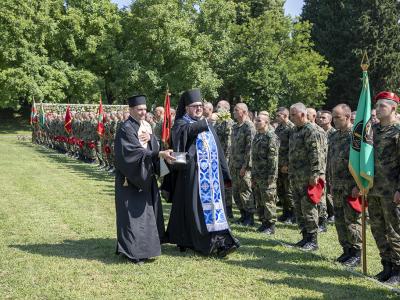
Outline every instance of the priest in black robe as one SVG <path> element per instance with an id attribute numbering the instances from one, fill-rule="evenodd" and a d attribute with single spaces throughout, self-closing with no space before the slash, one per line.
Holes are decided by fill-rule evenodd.
<path id="1" fill-rule="evenodd" d="M 219 257 L 224 257 L 239 248 L 239 242 L 233 236 L 230 230 L 226 214 L 226 210 L 224 190 L 224 183 L 228 184 L 231 180 L 226 161 L 217 135 L 212 125 L 203 116 L 203 105 L 200 90 L 194 89 L 184 92 L 181 96 L 174 125 L 172 129 L 172 144 L 175 152 L 186 152 L 187 164 L 178 164 L 178 160 L 172 164 L 173 175 L 174 181 L 170 190 L 170 195 L 172 202 L 172 207 L 167 232 L 170 243 L 175 244 L 183 251 L 188 248 L 205 255 L 213 255 Z"/>
<path id="2" fill-rule="evenodd" d="M 131 261 L 135 263 L 141 263 L 149 258 L 161 255 L 161 243 L 165 236 L 164 219 L 156 177 L 159 172 L 160 158 L 166 159 L 169 163 L 174 159 L 170 154 L 172 150 L 159 151 L 158 143 L 152 132 L 151 126 L 145 121 L 146 109 L 146 98 L 142 94 L 128 99 L 130 117 L 123 124 L 116 135 L 114 147 L 115 151 L 115 166 L 116 170 L 115 181 L 115 193 L 117 240 L 116 253 L 124 255 Z"/>

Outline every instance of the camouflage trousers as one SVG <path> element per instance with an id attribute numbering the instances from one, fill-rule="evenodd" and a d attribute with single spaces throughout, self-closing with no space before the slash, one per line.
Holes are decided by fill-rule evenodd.
<path id="1" fill-rule="evenodd" d="M 233 199 L 239 210 L 244 210 L 250 213 L 255 213 L 255 206 L 254 199 L 252 194 L 251 185 L 251 176 L 250 171 L 246 171 L 244 177 L 240 176 L 240 169 L 231 168 L 232 186 L 232 191 Z"/>
<path id="2" fill-rule="evenodd" d="M 361 214 L 352 209 L 348 203 L 347 198 L 348 195 L 351 194 L 351 188 L 347 188 L 343 187 L 334 191 L 333 195 L 333 199 L 335 220 L 335 225 L 340 245 L 345 248 L 361 249 L 362 245 L 361 224 Z"/>
<path id="3" fill-rule="evenodd" d="M 368 208 L 371 227 L 371 230 L 378 248 L 382 260 L 387 261 L 391 261 L 393 264 L 400 265 L 400 206 L 392 202 L 392 197 L 386 197 L 368 196 Z"/>
<path id="4" fill-rule="evenodd" d="M 307 189 L 308 183 L 303 180 L 290 180 L 290 187 L 292 192 L 294 209 L 298 225 L 301 231 L 309 234 L 318 232 L 318 212 L 317 205 L 312 203 L 307 194 Z"/>
<path id="5" fill-rule="evenodd" d="M 283 212 L 293 211 L 293 203 L 292 194 L 290 190 L 288 175 L 289 174 L 280 173 L 278 174 L 277 187 L 277 194 L 280 201 L 282 205 Z"/>
<path id="6" fill-rule="evenodd" d="M 320 219 L 326 219 L 328 218 L 327 207 L 326 187 L 327 186 L 325 186 L 321 199 L 317 206 L 318 210 L 318 215 Z"/>
<path id="7" fill-rule="evenodd" d="M 276 221 L 276 208 L 277 192 L 276 188 L 268 189 L 266 180 L 256 179 L 252 179 L 252 187 L 253 195 L 255 200 L 257 213 L 262 223 L 274 224 Z"/>

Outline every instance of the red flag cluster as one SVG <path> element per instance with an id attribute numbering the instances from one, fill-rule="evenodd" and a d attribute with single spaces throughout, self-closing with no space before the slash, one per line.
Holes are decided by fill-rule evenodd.
<path id="1" fill-rule="evenodd" d="M 161 140 L 163 144 L 166 148 L 169 148 L 170 144 L 170 138 L 171 132 L 172 120 L 170 110 L 170 95 L 168 90 L 165 97 L 164 108 L 164 118 L 162 126 L 162 129 Z"/>

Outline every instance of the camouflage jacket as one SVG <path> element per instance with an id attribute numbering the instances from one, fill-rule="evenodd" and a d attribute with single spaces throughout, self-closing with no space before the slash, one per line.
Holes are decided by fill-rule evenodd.
<path id="1" fill-rule="evenodd" d="M 252 166 L 251 173 L 252 179 L 258 179 L 265 180 L 265 184 L 268 185 L 267 188 L 276 188 L 276 182 L 278 174 L 279 141 L 278 137 L 275 133 L 271 131 L 267 131 L 266 133 L 257 133 L 254 137 L 252 143 L 251 156 Z"/>
<path id="2" fill-rule="evenodd" d="M 280 169 L 284 166 L 288 166 L 289 154 L 289 139 L 292 128 L 293 130 L 294 124 L 290 121 L 286 124 L 279 124 L 277 128 L 276 127 L 275 132 L 278 137 L 280 142 L 279 155 L 279 169 Z"/>
<path id="3" fill-rule="evenodd" d="M 332 126 L 329 130 L 328 128 L 328 131 L 325 131 L 327 135 L 328 143 L 329 145 L 329 142 L 332 136 L 337 130 L 333 127 Z"/>
<path id="4" fill-rule="evenodd" d="M 381 126 L 379 123 L 373 126 L 374 161 L 375 167 L 374 184 L 368 195 L 384 197 L 390 198 L 387 200 L 391 200 L 396 190 L 400 190 L 400 124 L 394 124 L 386 126 Z"/>
<path id="5" fill-rule="evenodd" d="M 251 167 L 251 143 L 255 135 L 255 129 L 254 125 L 250 120 L 246 120 L 244 123 L 240 124 L 235 123 L 232 128 L 231 141 L 232 142 L 230 159 L 229 163 L 231 168 L 238 169 L 245 168 L 249 170 Z"/>
<path id="6" fill-rule="evenodd" d="M 217 121 L 214 127 L 221 144 L 223 152 L 227 161 L 229 162 L 230 153 L 231 147 L 231 138 L 232 128 L 234 123 L 233 120 L 224 120 L 222 121 Z"/>
<path id="7" fill-rule="evenodd" d="M 289 178 L 294 180 L 307 181 L 312 177 L 316 177 L 325 174 L 325 163 L 326 155 L 320 131 L 316 127 L 316 125 L 307 122 L 304 126 L 298 127 L 294 127 L 290 136 L 289 143 L 289 162 L 288 166 Z"/>
<path id="8" fill-rule="evenodd" d="M 330 185 L 334 188 L 333 193 L 336 189 L 343 190 L 341 189 L 349 190 L 356 185 L 348 167 L 349 163 L 350 146 L 352 139 L 352 129 L 350 128 L 344 132 L 339 130 L 334 132 L 331 136 L 329 142 L 328 152 L 327 167 L 327 176 L 329 180 Z"/>

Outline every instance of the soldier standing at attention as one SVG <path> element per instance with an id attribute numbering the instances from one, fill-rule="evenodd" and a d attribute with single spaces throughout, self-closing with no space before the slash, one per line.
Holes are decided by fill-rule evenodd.
<path id="1" fill-rule="evenodd" d="M 217 105 L 217 110 L 218 118 L 214 126 L 217 135 L 218 135 L 225 158 L 229 166 L 231 143 L 231 138 L 232 128 L 234 123 L 231 118 L 230 111 L 230 106 L 229 102 L 225 100 L 220 100 Z M 226 211 L 228 218 L 233 218 L 232 201 L 232 186 L 226 185 L 225 184 Z"/>
<path id="2" fill-rule="evenodd" d="M 317 205 L 310 200 L 307 195 L 307 191 L 308 185 L 317 186 L 319 179 L 324 180 L 325 158 L 321 144 L 320 134 L 314 125 L 310 123 L 307 118 L 307 109 L 303 103 L 296 103 L 290 107 L 290 119 L 295 125 L 289 140 L 289 161 L 288 168 L 290 184 L 292 192 L 297 221 L 303 237 L 296 245 L 307 251 L 313 251 L 318 249 L 317 235 L 318 233 L 318 214 Z"/>
<path id="3" fill-rule="evenodd" d="M 232 128 L 232 141 L 230 161 L 229 162 L 232 179 L 232 186 L 233 198 L 240 211 L 241 218 L 236 222 L 245 226 L 250 226 L 254 225 L 254 219 L 255 205 L 251 188 L 251 176 L 250 172 L 251 168 L 251 143 L 255 134 L 255 128 L 253 123 L 249 120 L 248 113 L 248 106 L 244 103 L 237 103 L 234 109 L 234 117 L 237 121 Z"/>
<path id="4" fill-rule="evenodd" d="M 400 99 L 397 95 L 391 92 L 382 92 L 375 96 L 377 117 L 381 123 L 373 125 L 373 137 L 375 170 L 374 183 L 368 195 L 368 209 L 372 233 L 380 253 L 381 260 L 383 267 L 383 271 L 376 275 L 377 280 L 391 284 L 396 284 L 400 283 L 400 180 L 400 126 L 396 121 L 396 112 Z M 353 197 L 358 191 L 356 187 L 353 191 Z"/>
<path id="5" fill-rule="evenodd" d="M 336 130 L 331 124 L 332 120 L 332 115 L 330 111 L 328 111 L 324 110 L 320 112 L 319 122 L 319 126 L 324 130 L 327 136 L 328 145 L 329 145 L 331 137 Z M 326 194 L 326 208 L 327 212 L 328 222 L 333 223 L 334 221 L 334 211 L 333 202 L 331 194 L 331 192 L 329 189 L 329 175 L 326 179 L 328 183 L 325 190 Z M 329 152 L 329 147 L 328 150 Z"/>
<path id="6" fill-rule="evenodd" d="M 257 208 L 258 215 L 262 224 L 256 231 L 270 235 L 275 233 L 276 211 L 276 192 L 278 172 L 279 142 L 278 138 L 272 129 L 270 131 L 270 121 L 268 116 L 264 114 L 260 114 L 255 120 L 255 125 L 257 132 L 253 140 L 251 154 L 252 167 L 251 172 L 252 188 Z"/>
<path id="7" fill-rule="evenodd" d="M 289 119 L 289 110 L 284 107 L 279 107 L 276 113 L 276 119 L 279 124 L 275 130 L 275 132 L 278 137 L 280 142 L 279 153 L 279 163 L 278 174 L 277 191 L 279 199 L 282 205 L 283 213 L 278 219 L 278 221 L 283 222 L 292 223 L 295 218 L 293 210 L 293 201 L 289 186 L 288 172 L 289 146 L 289 141 L 290 133 L 294 125 Z"/>
<path id="8" fill-rule="evenodd" d="M 337 129 L 329 138 L 327 173 L 329 179 L 328 183 L 332 194 L 336 228 L 339 242 L 343 249 L 343 253 L 337 259 L 338 262 L 350 267 L 354 267 L 360 264 L 361 258 L 361 214 L 352 209 L 347 199 L 355 186 L 355 182 L 348 169 L 349 162 L 350 148 L 352 137 L 351 110 L 349 106 L 345 104 L 339 104 L 332 110 L 332 116 Z"/>

